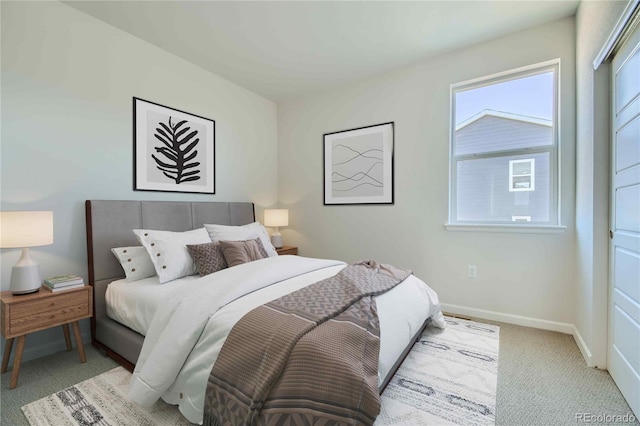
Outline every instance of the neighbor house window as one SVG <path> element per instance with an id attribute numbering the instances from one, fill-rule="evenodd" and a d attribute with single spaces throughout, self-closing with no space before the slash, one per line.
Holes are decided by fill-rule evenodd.
<path id="1" fill-rule="evenodd" d="M 509 191 L 533 191 L 535 188 L 535 159 L 516 160 L 509 160 Z"/>
<path id="2" fill-rule="evenodd" d="M 452 114 L 450 164 L 450 224 L 501 225 L 558 225 L 558 86 L 559 60 L 452 85 L 451 90 Z"/>

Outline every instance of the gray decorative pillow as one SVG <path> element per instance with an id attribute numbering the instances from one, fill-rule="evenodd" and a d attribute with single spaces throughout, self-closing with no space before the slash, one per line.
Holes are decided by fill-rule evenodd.
<path id="1" fill-rule="evenodd" d="M 226 261 L 229 267 L 230 267 L 257 260 L 268 257 L 268 256 L 259 238 L 253 240 L 239 241 L 220 241 L 220 245 Z"/>
<path id="2" fill-rule="evenodd" d="M 211 242 L 213 243 L 208 243 L 193 245 L 187 245 L 188 250 L 196 266 L 200 276 L 208 275 L 228 267 L 219 242 Z"/>

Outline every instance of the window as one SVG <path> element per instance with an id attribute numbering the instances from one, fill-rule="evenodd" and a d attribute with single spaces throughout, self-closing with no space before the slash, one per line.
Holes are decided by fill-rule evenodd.
<path id="1" fill-rule="evenodd" d="M 523 227 L 534 225 L 558 225 L 558 116 L 558 87 L 559 59 L 451 86 L 451 103 L 450 200 L 449 223 L 453 225 L 509 225 Z"/>
<path id="2" fill-rule="evenodd" d="M 516 160 L 509 160 L 509 192 L 518 191 L 533 191 L 535 188 L 535 159 Z"/>

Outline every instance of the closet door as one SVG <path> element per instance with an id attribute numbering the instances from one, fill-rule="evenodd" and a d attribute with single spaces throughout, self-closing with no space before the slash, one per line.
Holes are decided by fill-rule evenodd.
<path id="1" fill-rule="evenodd" d="M 640 418 L 640 28 L 636 28 L 612 60 L 612 154 L 610 272 L 608 370 L 636 416 Z"/>

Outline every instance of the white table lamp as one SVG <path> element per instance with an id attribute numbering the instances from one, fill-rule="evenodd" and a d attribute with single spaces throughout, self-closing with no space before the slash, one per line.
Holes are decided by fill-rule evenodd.
<path id="1" fill-rule="evenodd" d="M 38 291 L 42 282 L 39 265 L 30 257 L 29 247 L 43 246 L 53 244 L 53 211 L 1 211 L 0 216 L 0 248 L 22 248 L 22 253 L 20 259 L 12 268 L 10 289 L 15 294 L 24 294 Z"/>
<path id="2" fill-rule="evenodd" d="M 281 234 L 280 233 L 278 227 L 283 226 L 288 226 L 288 209 L 266 209 L 264 212 L 264 226 L 275 227 L 275 231 L 271 237 L 271 241 L 272 245 L 276 248 L 280 248 L 283 246 Z"/>

